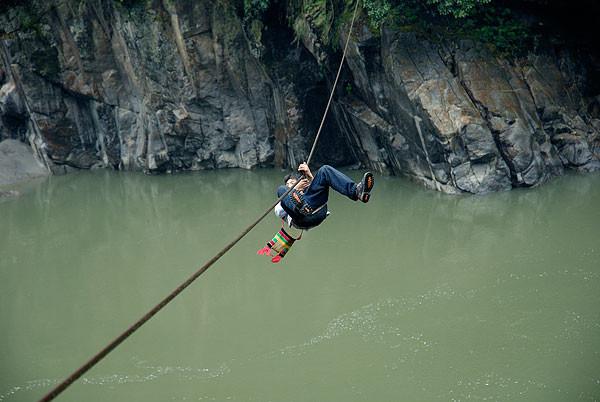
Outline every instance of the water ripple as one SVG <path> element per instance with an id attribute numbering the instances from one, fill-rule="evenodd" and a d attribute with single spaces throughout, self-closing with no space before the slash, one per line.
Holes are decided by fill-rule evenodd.
<path id="1" fill-rule="evenodd" d="M 268 354 L 271 358 L 281 355 L 301 355 L 306 353 L 309 348 L 325 341 L 329 341 L 345 334 L 356 333 L 365 341 L 388 345 L 392 350 L 408 344 L 413 352 L 428 350 L 433 346 L 433 342 L 427 340 L 422 333 L 414 334 L 404 334 L 399 327 L 390 325 L 390 318 L 402 316 L 407 313 L 428 305 L 457 296 L 454 290 L 443 284 L 423 294 L 410 298 L 389 298 L 365 305 L 357 309 L 334 318 L 327 325 L 323 333 L 315 336 L 300 344 L 287 346 Z M 474 291 L 464 295 L 467 299 L 473 297 Z"/>
<path id="2" fill-rule="evenodd" d="M 174 375 L 186 380 L 203 380 L 216 378 L 225 375 L 231 371 L 228 365 L 225 362 L 216 368 L 200 368 L 177 366 L 167 366 L 151 365 L 147 361 L 134 358 L 132 360 L 134 368 L 149 371 L 145 374 L 129 374 L 119 373 L 90 377 L 84 377 L 79 381 L 85 385 L 108 385 L 138 383 L 142 383 L 152 381 L 164 376 Z M 59 383 L 59 379 L 38 379 L 25 382 L 25 384 L 13 387 L 3 394 L 0 395 L 0 402 L 4 401 L 18 393 L 26 391 L 30 391 L 39 388 L 48 388 Z"/>

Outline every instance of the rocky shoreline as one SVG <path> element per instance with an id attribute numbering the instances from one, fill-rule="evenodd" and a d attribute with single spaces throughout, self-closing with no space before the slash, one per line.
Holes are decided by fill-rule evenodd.
<path id="1" fill-rule="evenodd" d="M 15 197 L 19 195 L 19 191 L 9 187 L 22 182 L 37 178 L 46 176 L 50 174 L 46 167 L 37 160 L 29 146 L 17 140 L 8 139 L 0 142 L 0 198 L 5 197 Z"/>

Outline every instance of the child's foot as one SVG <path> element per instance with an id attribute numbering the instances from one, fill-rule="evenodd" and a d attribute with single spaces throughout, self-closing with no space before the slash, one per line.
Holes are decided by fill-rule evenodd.
<path id="1" fill-rule="evenodd" d="M 370 172 L 366 172 L 363 177 L 361 181 L 356 185 L 356 189 L 357 199 L 365 203 L 369 202 L 370 197 L 370 193 L 374 185 L 374 175 Z"/>

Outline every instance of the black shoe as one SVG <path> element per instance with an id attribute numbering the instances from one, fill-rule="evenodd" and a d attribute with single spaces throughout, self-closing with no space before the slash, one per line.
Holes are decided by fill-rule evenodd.
<path id="1" fill-rule="evenodd" d="M 370 197 L 370 193 L 374 185 L 374 175 L 370 172 L 366 172 L 363 177 L 361 181 L 356 185 L 356 191 L 357 199 L 365 203 L 369 202 Z"/>

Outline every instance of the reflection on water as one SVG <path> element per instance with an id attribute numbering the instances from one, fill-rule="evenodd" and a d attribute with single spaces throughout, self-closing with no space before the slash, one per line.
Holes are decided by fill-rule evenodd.
<path id="1" fill-rule="evenodd" d="M 600 395 L 600 292 L 598 226 L 600 222 L 600 175 L 562 177 L 538 189 L 519 190 L 480 197 L 439 195 L 397 178 L 379 178 L 372 201 L 365 206 L 334 195 L 329 203 L 332 214 L 322 226 L 305 234 L 281 264 L 274 265 L 254 254 L 279 227 L 274 215 L 264 221 L 196 283 L 60 397 L 66 401 L 237 400 L 241 401 L 384 400 L 562 400 L 597 399 Z M 92 172 L 56 177 L 21 187 L 22 197 L 0 201 L 0 401 L 34 401 L 150 308 L 248 225 L 272 202 L 281 171 L 229 171 L 150 177 L 132 173 Z"/>

